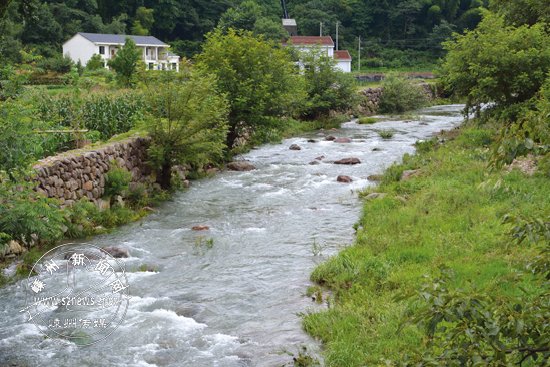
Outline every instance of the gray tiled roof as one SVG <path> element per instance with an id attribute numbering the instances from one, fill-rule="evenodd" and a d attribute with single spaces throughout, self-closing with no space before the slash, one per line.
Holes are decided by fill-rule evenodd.
<path id="1" fill-rule="evenodd" d="M 79 34 L 84 37 L 90 41 L 95 43 L 118 44 L 124 44 L 127 37 L 134 40 L 137 45 L 146 45 L 169 46 L 163 42 L 152 36 L 143 36 L 125 35 L 105 34 L 87 33 L 79 32 Z"/>

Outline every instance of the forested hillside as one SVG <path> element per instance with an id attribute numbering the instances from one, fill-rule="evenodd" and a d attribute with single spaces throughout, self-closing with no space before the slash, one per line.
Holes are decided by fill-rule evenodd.
<path id="1" fill-rule="evenodd" d="M 1 0 L 0 11 L 6 14 L 0 24 L 0 53 L 2 58 L 15 62 L 21 61 L 21 50 L 51 57 L 60 54 L 62 43 L 78 31 L 135 34 L 150 34 L 171 43 L 177 53 L 189 57 L 198 51 L 205 34 L 217 26 L 249 29 L 273 39 L 279 39 L 284 33 L 281 25 L 282 9 L 279 0 L 157 0 L 125 0 L 117 1 L 95 0 Z M 481 18 L 482 8 L 490 5 L 487 0 L 290 0 L 286 2 L 291 17 L 297 19 L 300 35 L 319 35 L 321 22 L 324 34 L 335 37 L 337 21 L 339 25 L 340 43 L 342 48 L 348 48 L 355 57 L 359 36 L 362 40 L 364 65 L 370 67 L 387 66 L 392 67 L 411 66 L 433 62 L 442 53 L 441 42 L 453 32 L 475 27 Z"/>

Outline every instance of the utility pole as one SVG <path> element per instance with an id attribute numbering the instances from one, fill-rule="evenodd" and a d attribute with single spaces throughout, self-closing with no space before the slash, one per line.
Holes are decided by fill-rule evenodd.
<path id="1" fill-rule="evenodd" d="M 339 50 L 339 21 L 337 21 L 336 24 L 336 50 Z"/>
<path id="2" fill-rule="evenodd" d="M 320 36 L 323 36 L 323 24 L 324 23 L 320 22 Z"/>
<path id="3" fill-rule="evenodd" d="M 361 69 L 361 36 L 359 36 L 358 41 L 358 70 L 360 73 Z"/>

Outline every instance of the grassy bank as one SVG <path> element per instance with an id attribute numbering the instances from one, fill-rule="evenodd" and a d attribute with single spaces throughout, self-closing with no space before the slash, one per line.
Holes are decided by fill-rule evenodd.
<path id="1" fill-rule="evenodd" d="M 436 303 L 449 301 L 450 296 L 433 297 L 442 285 L 425 277 L 438 277 L 444 267 L 454 274 L 443 287 L 451 292 L 461 290 L 466 294 L 490 298 L 500 305 L 536 298 L 548 291 L 543 282 L 528 274 L 521 276 L 517 274 L 526 271 L 526 265 L 540 253 L 535 246 L 513 242 L 510 233 L 513 227 L 502 222 L 506 216 L 547 218 L 550 214 L 550 181 L 547 172 L 538 172 L 531 176 L 518 171 L 489 171 L 487 164 L 490 153 L 488 146 L 494 136 L 493 130 L 465 127 L 442 146 L 433 141 L 419 144 L 418 155 L 405 157 L 402 165 L 394 165 L 387 170 L 379 187 L 373 190 L 387 196 L 365 201 L 355 243 L 316 268 L 311 276 L 312 280 L 330 289 L 332 294 L 327 311 L 304 316 L 304 329 L 324 342 L 326 365 L 339 367 L 356 366 L 396 365 L 410 358 L 417 361 L 430 350 L 432 354 L 442 353 L 445 348 L 438 347 L 438 335 L 430 335 L 424 327 L 410 321 L 426 312 L 426 307 L 415 294 Z M 456 331 L 461 322 L 447 322 L 436 326 Z M 401 180 L 402 171 L 420 170 L 407 180 Z M 429 291 L 421 293 L 422 285 L 427 282 Z"/>

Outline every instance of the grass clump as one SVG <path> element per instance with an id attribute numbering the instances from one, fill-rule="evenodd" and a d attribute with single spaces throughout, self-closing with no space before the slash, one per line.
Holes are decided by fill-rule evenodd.
<path id="1" fill-rule="evenodd" d="M 377 132 L 380 137 L 384 139 L 390 139 L 394 136 L 395 132 L 391 130 L 380 130 Z"/>
<path id="2" fill-rule="evenodd" d="M 312 280 L 332 290 L 329 310 L 304 316 L 303 325 L 307 332 L 325 343 L 325 361 L 327 366 L 423 365 L 432 358 L 436 365 L 446 365 L 444 351 L 452 351 L 467 361 L 473 361 L 475 352 L 481 354 L 485 365 L 506 359 L 506 363 L 516 363 L 526 355 L 524 342 L 544 346 L 545 323 L 539 318 L 549 314 L 548 303 L 541 301 L 548 292 L 548 284 L 533 272 L 545 268 L 545 243 L 550 243 L 550 239 L 544 236 L 550 226 L 550 182 L 544 172 L 529 176 L 519 171 L 487 170 L 487 163 L 494 134 L 491 129 L 463 128 L 456 138 L 442 145 L 435 140 L 421 143 L 417 155 L 404 157 L 403 163 L 390 166 L 376 191 L 387 195 L 365 202 L 355 243 L 316 268 L 311 275 Z M 492 349 L 491 338 L 497 338 L 511 353 L 499 354 Z M 402 171 L 419 168 L 424 174 L 401 181 Z M 549 354 L 547 350 L 540 353 L 537 361 L 527 357 L 523 365 L 536 366 Z M 467 338 L 467 331 L 474 327 L 484 331 Z M 482 317 L 462 318 L 461 310 Z M 489 324 L 497 326 L 492 337 L 487 329 Z M 517 331 L 513 325 L 526 325 Z M 474 348 L 465 350 L 465 344 Z M 540 235 L 533 234 L 539 228 Z"/>
<path id="3" fill-rule="evenodd" d="M 377 118 L 371 117 L 360 117 L 357 121 L 358 124 L 373 124 L 379 121 Z"/>

